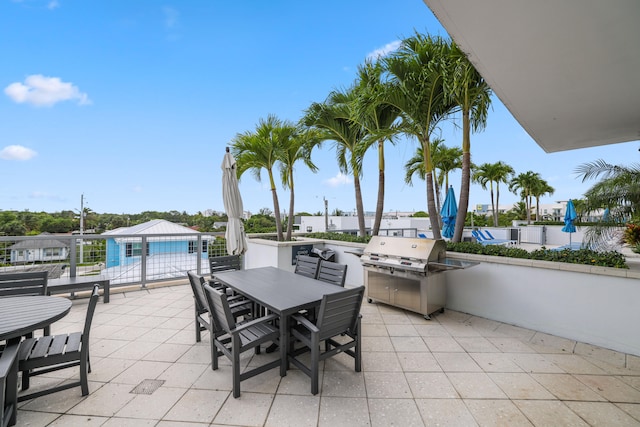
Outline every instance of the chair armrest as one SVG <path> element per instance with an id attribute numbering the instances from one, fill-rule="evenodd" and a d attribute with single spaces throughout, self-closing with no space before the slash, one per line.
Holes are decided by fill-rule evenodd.
<path id="1" fill-rule="evenodd" d="M 319 332 L 319 329 L 313 323 L 309 321 L 306 317 L 299 315 L 296 315 L 298 314 L 290 316 L 296 321 L 310 331 L 315 333 Z"/>
<path id="2" fill-rule="evenodd" d="M 229 301 L 229 307 L 233 309 L 233 308 L 241 306 L 252 303 L 252 301 L 245 299 L 245 300 L 233 302 Z"/>
<path id="3" fill-rule="evenodd" d="M 255 319 L 248 322 L 237 325 L 235 329 L 229 331 L 234 334 L 256 325 L 268 322 L 269 321 L 275 320 L 279 318 L 279 316 L 275 314 L 271 314 L 266 316 Z"/>
<path id="4" fill-rule="evenodd" d="M 0 357 L 0 377 L 3 378 L 7 377 L 12 366 L 12 365 L 17 357 L 19 346 L 18 344 L 13 344 L 5 347 Z M 0 404 L 4 404 L 2 401 Z"/>

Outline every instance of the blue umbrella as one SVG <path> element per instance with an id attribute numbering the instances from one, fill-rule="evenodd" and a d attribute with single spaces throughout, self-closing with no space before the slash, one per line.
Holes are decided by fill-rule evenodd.
<path id="1" fill-rule="evenodd" d="M 458 209 L 453 188 L 450 186 L 448 190 L 442 207 L 440 213 L 442 218 L 443 226 L 442 232 L 442 236 L 448 238 L 452 238 L 454 235 L 456 218 Z"/>
<path id="2" fill-rule="evenodd" d="M 561 231 L 566 232 L 570 234 L 570 246 L 571 244 L 571 233 L 576 232 L 576 228 L 573 222 L 574 222 L 577 217 L 577 214 L 573 203 L 571 199 L 568 201 L 564 218 L 564 222 L 565 224 Z"/>

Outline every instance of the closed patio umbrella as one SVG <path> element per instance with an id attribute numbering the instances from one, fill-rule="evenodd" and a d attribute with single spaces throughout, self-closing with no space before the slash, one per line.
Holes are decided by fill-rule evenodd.
<path id="1" fill-rule="evenodd" d="M 246 238 L 243 224 L 241 219 L 243 215 L 243 203 L 239 189 L 237 177 L 236 162 L 228 147 L 227 146 L 222 165 L 223 174 L 222 181 L 222 193 L 224 206 L 228 219 L 227 228 L 225 234 L 227 251 L 229 255 L 239 255 L 245 253 L 247 248 Z"/>
<path id="2" fill-rule="evenodd" d="M 454 235 L 456 218 L 458 209 L 453 188 L 450 186 L 448 190 L 442 207 L 440 213 L 442 218 L 443 226 L 442 232 L 442 236 L 448 238 L 452 238 Z"/>
<path id="3" fill-rule="evenodd" d="M 561 230 L 562 231 L 570 234 L 570 247 L 571 245 L 571 234 L 576 232 L 576 228 L 574 224 L 575 219 L 577 218 L 577 214 L 573 203 L 571 199 L 568 201 L 564 218 L 564 224 L 565 224 Z"/>

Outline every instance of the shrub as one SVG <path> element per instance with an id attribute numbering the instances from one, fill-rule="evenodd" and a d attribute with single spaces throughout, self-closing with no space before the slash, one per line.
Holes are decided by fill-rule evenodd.
<path id="1" fill-rule="evenodd" d="M 634 223 L 627 223 L 623 235 L 623 241 L 633 246 L 637 246 L 640 242 L 640 224 Z"/>
<path id="2" fill-rule="evenodd" d="M 358 236 L 344 233 L 326 232 L 307 233 L 305 236 L 309 238 L 313 238 L 331 240 L 348 242 L 361 243 L 368 243 L 371 237 L 371 236 L 360 237 Z"/>
<path id="3" fill-rule="evenodd" d="M 628 268 L 623 255 L 615 251 L 609 252 L 597 252 L 587 249 L 573 250 L 567 249 L 560 251 L 555 251 L 544 248 L 530 252 L 523 249 L 510 247 L 501 245 L 483 245 L 478 243 L 468 242 L 453 243 L 449 242 L 447 245 L 447 250 L 453 252 L 457 252 L 506 257 L 570 263 L 608 267 L 619 268 Z"/>

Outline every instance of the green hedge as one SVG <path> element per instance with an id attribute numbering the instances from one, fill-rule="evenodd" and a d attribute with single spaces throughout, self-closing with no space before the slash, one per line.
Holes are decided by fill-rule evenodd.
<path id="1" fill-rule="evenodd" d="M 610 252 L 596 252 L 588 249 L 555 251 L 547 249 L 543 246 L 541 249 L 530 252 L 520 248 L 501 245 L 484 245 L 473 242 L 465 242 L 455 243 L 447 242 L 447 250 L 452 252 L 469 253 L 474 254 L 539 260 L 589 265 L 629 269 L 626 264 L 624 255 L 614 251 Z M 320 232 L 306 234 L 306 237 L 349 242 L 366 243 L 370 240 L 371 236 L 361 237 L 347 234 L 337 233 L 327 233 Z"/>
<path id="2" fill-rule="evenodd" d="M 626 264 L 624 255 L 614 251 L 608 252 L 596 252 L 588 249 L 555 251 L 547 249 L 543 246 L 541 249 L 530 252 L 523 249 L 500 245 L 484 245 L 472 242 L 465 242 L 455 243 L 447 242 L 447 251 L 475 254 L 527 259 L 550 261 L 618 268 L 629 268 Z"/>

